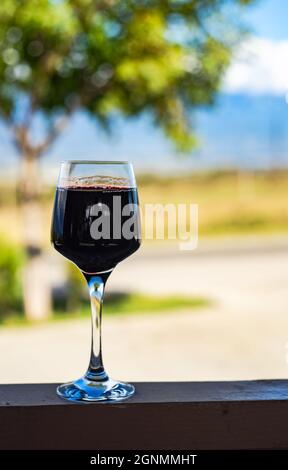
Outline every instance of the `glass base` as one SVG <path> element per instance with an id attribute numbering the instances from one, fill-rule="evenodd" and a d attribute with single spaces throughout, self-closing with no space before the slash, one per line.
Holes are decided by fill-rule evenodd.
<path id="1" fill-rule="evenodd" d="M 64 399 L 75 402 L 88 402 L 109 401 L 109 402 L 125 400 L 134 394 L 135 390 L 134 386 L 128 383 L 118 382 L 108 378 L 106 381 L 94 381 L 84 377 L 83 377 L 73 382 L 63 384 L 57 387 L 57 394 Z"/>

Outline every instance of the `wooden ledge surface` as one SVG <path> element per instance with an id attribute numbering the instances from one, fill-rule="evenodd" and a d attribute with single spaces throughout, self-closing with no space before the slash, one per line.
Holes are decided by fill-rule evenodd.
<path id="1" fill-rule="evenodd" d="M 136 395 L 129 400 L 117 403 L 103 403 L 76 405 L 58 398 L 55 391 L 57 384 L 0 384 L 0 449 L 131 449 L 188 449 L 288 449 L 288 380 L 259 380 L 257 381 L 211 382 L 165 382 L 135 383 Z"/>

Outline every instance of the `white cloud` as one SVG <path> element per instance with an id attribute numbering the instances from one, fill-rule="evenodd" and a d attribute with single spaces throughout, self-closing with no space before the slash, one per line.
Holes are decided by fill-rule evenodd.
<path id="1" fill-rule="evenodd" d="M 232 93 L 235 92 L 242 92 L 254 94 L 263 94 L 267 93 L 276 95 L 287 94 L 288 90 L 288 40 L 277 41 L 264 38 L 249 38 L 240 48 L 233 62 L 227 72 L 224 82 L 224 91 Z"/>

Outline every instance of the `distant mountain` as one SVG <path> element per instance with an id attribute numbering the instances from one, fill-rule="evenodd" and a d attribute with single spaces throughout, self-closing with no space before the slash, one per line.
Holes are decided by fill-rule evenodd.
<path id="1" fill-rule="evenodd" d="M 59 161 L 65 159 L 131 160 L 138 171 L 165 173 L 170 172 L 185 172 L 192 170 L 231 168 L 264 169 L 283 167 L 288 167 L 288 104 L 284 97 L 277 96 L 220 94 L 214 107 L 201 108 L 192 116 L 199 140 L 199 148 L 190 155 L 183 158 L 176 153 L 173 147 L 155 126 L 147 114 L 137 119 L 125 120 L 120 118 L 115 119 L 112 136 L 105 136 L 90 118 L 82 112 L 75 115 L 70 125 L 44 159 L 44 165 L 47 177 L 51 173 L 54 177 L 59 165 Z M 11 144 L 6 128 L 0 122 L 0 161 L 2 172 L 12 169 L 13 173 L 18 165 L 15 150 Z M 41 121 L 35 128 L 36 134 L 41 132 Z"/>
<path id="2" fill-rule="evenodd" d="M 212 108 L 204 109 L 197 112 L 196 119 L 198 132 L 202 147 L 196 153 L 197 166 L 222 166 L 264 168 L 288 166 L 288 104 L 284 97 L 276 96 L 239 95 L 223 94 L 218 97 L 216 105 Z"/>

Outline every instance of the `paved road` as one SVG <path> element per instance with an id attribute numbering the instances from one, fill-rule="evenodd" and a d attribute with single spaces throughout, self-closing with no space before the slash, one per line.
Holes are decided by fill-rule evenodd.
<path id="1" fill-rule="evenodd" d="M 234 241 L 207 243 L 194 252 L 180 252 L 176 249 L 167 249 L 162 251 L 147 249 L 141 250 L 132 257 L 118 266 L 110 278 L 109 287 L 113 289 L 138 290 L 155 294 L 180 293 L 188 295 L 201 295 L 215 302 L 215 308 L 227 310 L 232 314 L 238 313 L 242 315 L 255 313 L 270 314 L 271 312 L 288 313 L 288 239 L 281 238 L 269 239 L 260 240 L 252 239 L 236 242 Z"/>
<path id="2" fill-rule="evenodd" d="M 167 313 L 104 318 L 104 355 L 107 367 L 113 376 L 131 380 L 204 380 L 288 377 L 288 247 L 285 238 L 272 241 L 259 242 L 251 240 L 236 245 L 222 244 L 205 245 L 195 253 L 178 252 L 169 248 L 163 251 L 143 249 L 117 268 L 111 277 L 108 289 L 121 289 L 136 290 L 155 294 L 180 293 L 184 295 L 201 295 L 211 299 L 211 306 L 204 309 Z M 89 343 L 90 325 L 88 320 L 78 320 L 41 325 L 28 328 L 1 328 L 0 333 L 0 382 L 58 381 L 76 378 L 85 370 L 89 353 Z"/>

